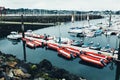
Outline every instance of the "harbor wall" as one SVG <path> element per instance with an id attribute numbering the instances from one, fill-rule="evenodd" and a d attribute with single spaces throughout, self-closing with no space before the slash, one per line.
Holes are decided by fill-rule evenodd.
<path id="1" fill-rule="evenodd" d="M 39 15 L 33 16 L 27 16 L 29 15 L 25 16 L 24 14 L 24 20 L 23 20 L 26 24 L 24 25 L 25 29 L 25 31 L 29 29 L 34 30 L 43 28 L 53 26 L 58 24 L 55 23 L 60 22 L 70 22 L 71 20 L 71 15 L 43 15 L 37 16 Z M 10 34 L 11 31 L 16 31 L 21 32 L 21 18 L 20 14 L 19 16 L 9 16 L 3 15 L 1 16 L 0 17 L 0 37 L 6 36 L 6 35 Z M 75 17 L 74 15 L 75 21 L 85 20 L 87 19 L 87 15 L 85 15 L 81 17 L 80 15 L 76 15 Z M 103 18 L 102 16 L 98 15 L 91 15 L 90 14 L 89 19 L 98 19 Z M 16 23 L 17 22 L 19 23 Z"/>

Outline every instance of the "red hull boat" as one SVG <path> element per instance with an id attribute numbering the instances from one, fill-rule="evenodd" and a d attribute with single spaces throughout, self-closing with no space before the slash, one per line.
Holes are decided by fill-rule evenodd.
<path id="1" fill-rule="evenodd" d="M 66 49 L 62 47 L 58 49 L 58 54 L 61 55 L 66 58 L 69 59 L 73 58 L 75 56 L 72 56 L 71 52 Z"/>
<path id="2" fill-rule="evenodd" d="M 77 49 L 69 47 L 67 47 L 65 48 L 69 51 L 76 57 L 80 54 L 80 51 Z"/>
<path id="3" fill-rule="evenodd" d="M 96 57 L 89 55 L 90 54 L 86 52 L 81 54 L 80 55 L 79 57 L 84 61 L 98 66 L 103 67 L 104 67 L 107 63 L 106 59 Z"/>
<path id="4" fill-rule="evenodd" d="M 56 50 L 59 48 L 59 45 L 54 43 L 47 43 L 47 48 L 51 49 Z"/>

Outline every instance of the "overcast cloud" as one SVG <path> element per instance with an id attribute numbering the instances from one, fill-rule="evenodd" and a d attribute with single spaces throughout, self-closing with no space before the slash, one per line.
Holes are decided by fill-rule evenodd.
<path id="1" fill-rule="evenodd" d="M 120 0 L 0 0 L 0 6 L 5 6 L 7 8 L 14 8 L 12 9 L 21 8 L 26 8 L 35 9 L 33 8 L 42 9 L 50 9 L 55 10 L 53 9 L 62 10 L 85 10 L 83 11 L 90 10 L 88 11 L 93 10 L 120 10 Z"/>

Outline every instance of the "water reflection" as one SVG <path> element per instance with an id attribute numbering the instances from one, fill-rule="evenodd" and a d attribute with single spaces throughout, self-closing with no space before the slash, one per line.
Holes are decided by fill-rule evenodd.
<path id="1" fill-rule="evenodd" d="M 17 40 L 7 39 L 10 41 L 12 41 L 10 42 L 14 45 L 16 45 L 21 41 L 19 39 Z"/>
<path id="2" fill-rule="evenodd" d="M 116 74 L 116 76 L 115 80 L 120 80 L 120 62 L 117 62 Z"/>

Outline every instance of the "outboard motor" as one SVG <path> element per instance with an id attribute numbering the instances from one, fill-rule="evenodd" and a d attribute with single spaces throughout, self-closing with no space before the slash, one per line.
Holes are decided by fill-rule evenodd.
<path id="1" fill-rule="evenodd" d="M 101 59 L 100 62 L 105 66 L 106 66 L 106 62 L 105 64 L 104 59 Z"/>
<path id="2" fill-rule="evenodd" d="M 72 53 L 70 54 L 71 58 L 75 59 L 73 58 L 75 58 L 73 54 Z"/>

